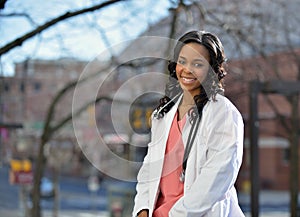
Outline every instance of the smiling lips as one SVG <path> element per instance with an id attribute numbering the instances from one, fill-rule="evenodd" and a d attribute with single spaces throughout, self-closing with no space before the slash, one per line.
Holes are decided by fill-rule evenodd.
<path id="1" fill-rule="evenodd" d="M 192 78 L 182 77 L 181 75 L 182 82 L 188 84 L 195 82 L 197 79 L 196 78 Z"/>

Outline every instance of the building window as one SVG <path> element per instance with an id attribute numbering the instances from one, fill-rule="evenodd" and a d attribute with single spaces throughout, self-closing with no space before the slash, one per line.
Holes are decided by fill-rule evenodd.
<path id="1" fill-rule="evenodd" d="M 25 90 L 25 84 L 22 82 L 21 81 L 19 88 L 20 88 L 20 92 L 24 92 Z"/>
<path id="2" fill-rule="evenodd" d="M 8 83 L 4 83 L 4 90 L 5 92 L 9 92 L 10 90 L 10 85 Z"/>
<path id="3" fill-rule="evenodd" d="M 36 81 L 33 85 L 34 91 L 37 92 L 41 90 L 41 83 L 37 82 Z"/>
<path id="4" fill-rule="evenodd" d="M 283 149 L 282 150 L 282 158 L 284 163 L 289 163 L 290 159 L 290 148 L 288 147 Z"/>

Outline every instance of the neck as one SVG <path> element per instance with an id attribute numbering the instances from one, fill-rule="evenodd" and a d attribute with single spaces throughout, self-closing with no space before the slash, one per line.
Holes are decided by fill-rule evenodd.
<path id="1" fill-rule="evenodd" d="M 184 94 L 182 100 L 181 105 L 194 105 L 195 103 L 192 95 L 188 93 L 186 94 Z"/>

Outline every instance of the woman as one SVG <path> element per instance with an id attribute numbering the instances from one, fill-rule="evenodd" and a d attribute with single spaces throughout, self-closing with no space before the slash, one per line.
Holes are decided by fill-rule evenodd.
<path id="1" fill-rule="evenodd" d="M 225 61 L 225 57 L 222 44 L 216 36 L 208 32 L 198 31 L 191 31 L 181 37 L 175 47 L 173 60 L 169 64 L 170 79 L 166 87 L 165 96 L 160 100 L 160 104 L 152 116 L 151 141 L 148 146 L 148 152 L 138 175 L 137 193 L 133 212 L 133 216 L 144 217 L 185 217 L 189 216 L 202 217 L 237 217 L 244 216 L 238 204 L 237 195 L 234 185 L 242 162 L 243 142 L 243 121 L 239 112 L 229 100 L 222 95 L 223 91 L 222 80 L 226 73 L 223 66 Z"/>

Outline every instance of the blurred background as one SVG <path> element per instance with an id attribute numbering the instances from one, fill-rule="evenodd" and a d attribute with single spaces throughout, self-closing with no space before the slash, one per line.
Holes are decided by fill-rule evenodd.
<path id="1" fill-rule="evenodd" d="M 223 43 L 227 60 L 227 75 L 225 79 L 225 94 L 241 111 L 245 124 L 244 160 L 236 184 L 240 204 L 246 216 L 287 216 L 300 217 L 299 186 L 299 139 L 300 41 L 299 16 L 300 4 L 298 0 L 283 1 L 259 0 L 219 0 L 207 1 L 203 0 L 122 1 L 118 0 L 104 1 L 63 1 L 51 0 L 43 2 L 37 0 L 21 1 L 0 0 L 0 213 L 2 217 L 79 216 L 130 216 L 135 192 L 135 178 L 146 151 L 149 140 L 149 118 L 164 90 L 167 60 L 172 52 L 174 43 L 172 39 L 176 39 L 187 31 L 194 29 L 209 31 L 218 35 Z M 123 162 L 138 162 L 132 166 Z"/>

